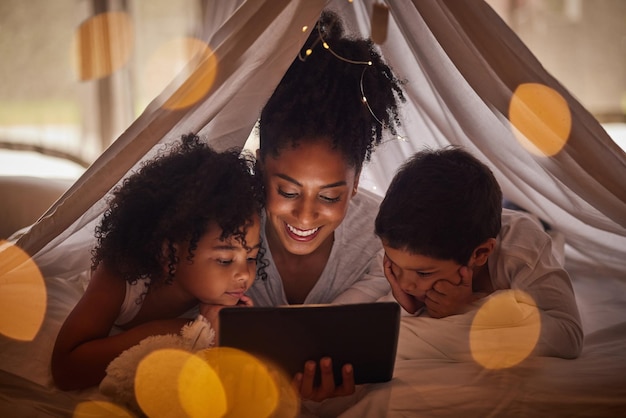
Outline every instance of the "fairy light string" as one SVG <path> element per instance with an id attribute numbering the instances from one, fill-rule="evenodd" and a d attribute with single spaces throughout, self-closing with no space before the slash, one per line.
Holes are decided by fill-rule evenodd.
<path id="1" fill-rule="evenodd" d="M 359 85 L 360 89 L 362 103 L 366 106 L 369 112 L 376 121 L 384 128 L 387 126 L 376 116 L 368 102 L 364 89 L 364 76 L 367 69 L 373 65 L 372 61 L 368 61 L 352 60 L 344 57 L 336 53 L 324 39 L 319 24 L 316 27 L 318 33 L 318 37 L 309 48 L 305 49 L 305 56 L 302 56 L 302 51 L 298 52 L 298 57 L 303 63 L 307 57 L 311 55 L 316 45 L 322 42 L 322 47 L 330 52 L 335 57 L 340 60 L 351 64 L 364 66 L 363 70 L 361 73 Z M 396 135 L 396 139 L 406 142 L 406 138 L 400 135 Z M 303 32 L 307 31 L 304 26 L 303 28 Z M 382 142 L 384 143 L 390 140 Z"/>

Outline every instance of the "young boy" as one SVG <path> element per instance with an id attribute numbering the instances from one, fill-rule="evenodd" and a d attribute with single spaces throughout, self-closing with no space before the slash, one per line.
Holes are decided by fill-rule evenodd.
<path id="1" fill-rule="evenodd" d="M 375 223 L 376 233 L 381 238 L 385 251 L 385 274 L 391 286 L 393 295 L 408 313 L 414 314 L 426 311 L 431 317 L 438 318 L 464 313 L 472 308 L 474 302 L 500 289 L 515 289 L 523 291 L 533 299 L 541 317 L 541 331 L 536 353 L 540 355 L 574 358 L 580 354 L 583 338 L 581 322 L 569 276 L 552 252 L 550 237 L 536 221 L 523 213 L 502 208 L 502 192 L 491 170 L 467 152 L 459 148 L 450 147 L 434 151 L 427 150 L 419 152 L 401 167 L 395 176 L 380 207 Z"/>

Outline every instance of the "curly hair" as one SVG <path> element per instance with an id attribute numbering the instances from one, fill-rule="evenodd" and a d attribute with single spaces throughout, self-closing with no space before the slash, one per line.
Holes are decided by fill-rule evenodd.
<path id="1" fill-rule="evenodd" d="M 114 189 L 109 205 L 96 229 L 97 246 L 92 250 L 92 270 L 102 263 L 127 281 L 133 283 L 140 278 L 150 278 L 151 283 L 171 283 L 174 278 L 176 265 L 180 257 L 173 244 L 189 242 L 187 260 L 192 260 L 199 240 L 207 231 L 209 223 L 214 222 L 222 229 L 221 239 L 233 237 L 246 247 L 245 234 L 255 215 L 260 215 L 263 208 L 264 194 L 258 179 L 253 176 L 254 159 L 251 155 L 232 149 L 219 154 L 193 134 L 182 136 L 181 141 L 163 150 L 153 159 L 143 164 L 139 170 L 124 180 L 122 184 Z"/>
<path id="2" fill-rule="evenodd" d="M 345 36 L 342 21 L 334 12 L 324 11 L 302 49 L 299 58 L 295 59 L 263 109 L 259 123 L 260 155 L 262 160 L 269 153 L 276 158 L 286 146 L 296 146 L 303 141 L 324 137 L 331 138 L 333 148 L 340 150 L 348 163 L 359 171 L 365 161 L 369 161 L 373 149 L 382 142 L 384 128 L 396 135 L 396 126 L 401 126 L 398 114 L 398 101 L 405 101 L 400 79 L 396 78 L 388 65 L 384 63 L 371 40 Z M 371 63 L 371 65 L 350 63 L 343 59 Z M 367 105 L 363 100 L 362 89 L 367 99 Z M 325 49 L 324 43 L 332 49 Z"/>
<path id="3" fill-rule="evenodd" d="M 459 264 L 466 265 L 476 247 L 490 238 L 495 238 L 501 230 L 502 191 L 491 170 L 473 155 L 459 147 L 450 146 L 436 150 L 425 149 L 418 152 L 402 165 L 394 177 L 380 206 L 375 222 L 375 232 L 389 247 L 443 260 L 453 260 Z"/>

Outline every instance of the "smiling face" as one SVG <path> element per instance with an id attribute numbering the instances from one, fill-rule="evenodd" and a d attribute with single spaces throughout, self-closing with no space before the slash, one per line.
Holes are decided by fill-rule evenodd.
<path id="1" fill-rule="evenodd" d="M 323 244 L 332 242 L 334 230 L 338 227 L 345 217 L 350 199 L 355 194 L 358 183 L 358 172 L 346 162 L 341 152 L 332 148 L 328 139 L 320 138 L 314 141 L 303 141 L 296 147 L 283 149 L 277 157 L 267 155 L 261 165 L 265 182 L 267 196 L 266 207 L 268 221 L 266 229 L 270 245 L 280 245 L 282 249 L 292 254 L 301 255 L 311 254 Z"/>
<path id="2" fill-rule="evenodd" d="M 404 292 L 413 296 L 424 303 L 426 292 L 432 288 L 435 283 L 440 280 L 446 280 L 453 284 L 458 285 L 461 280 L 460 271 L 461 265 L 451 260 L 442 260 L 408 252 L 390 247 L 383 242 L 386 257 L 391 261 L 391 268 L 400 286 Z"/>
<path id="3" fill-rule="evenodd" d="M 253 224 L 248 226 L 245 238 L 247 248 L 243 247 L 239 241 L 232 237 L 225 240 L 220 239 L 222 230 L 214 224 L 210 225 L 207 232 L 200 239 L 191 262 L 187 260 L 188 249 L 186 245 L 180 247 L 180 260 L 177 266 L 174 283 L 181 287 L 189 295 L 203 303 L 222 305 L 235 305 L 247 289 L 252 285 L 256 272 L 256 260 L 260 245 L 260 221 L 256 215 Z"/>

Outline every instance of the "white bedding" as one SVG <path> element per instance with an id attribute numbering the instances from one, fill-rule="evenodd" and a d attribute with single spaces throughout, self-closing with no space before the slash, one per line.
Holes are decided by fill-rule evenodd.
<path id="1" fill-rule="evenodd" d="M 464 417 L 626 417 L 626 284 L 621 280 L 608 280 L 593 278 L 578 278 L 574 284 L 586 334 L 583 351 L 579 358 L 573 360 L 545 357 L 528 358 L 514 367 L 496 370 L 485 369 L 468 355 L 468 343 L 457 336 L 467 332 L 468 318 L 456 318 L 445 321 L 426 318 L 402 317 L 401 328 L 394 377 L 391 382 L 360 387 L 353 397 L 333 399 L 322 404 L 306 404 L 311 416 L 334 417 Z"/>
<path id="2" fill-rule="evenodd" d="M 304 415 L 313 416 L 370 417 L 519 417 L 535 416 L 564 417 L 626 417 L 626 282 L 619 279 L 578 278 L 574 284 L 586 334 L 583 353 L 576 361 L 553 358 L 530 358 L 513 367 L 500 370 L 487 370 L 470 359 L 466 351 L 458 348 L 459 339 L 452 334 L 454 328 L 468 325 L 460 319 L 444 320 L 403 318 L 398 358 L 393 380 L 387 383 L 360 386 L 354 396 L 329 400 L 321 404 L 307 404 Z M 60 392 L 52 386 L 48 363 L 56 334 L 63 320 L 82 292 L 84 279 L 77 277 L 72 280 L 47 277 L 48 305 L 46 317 L 41 330 L 33 342 L 27 343 L 14 341 L 0 336 L 0 416 L 24 416 L 47 417 L 70 416 L 78 403 L 92 399 L 107 399 L 95 389 L 77 392 Z"/>
<path id="3" fill-rule="evenodd" d="M 429 359 L 401 360 L 397 362 L 393 380 L 389 383 L 374 385 L 362 389 L 350 400 L 334 400 L 315 410 L 317 416 L 368 417 L 524 417 L 618 417 L 626 415 L 626 324 L 622 323 L 596 332 L 588 336 L 581 356 L 575 360 L 542 357 L 528 360 L 516 367 L 500 370 L 487 370 L 473 362 L 459 362 L 442 359 Z"/>

